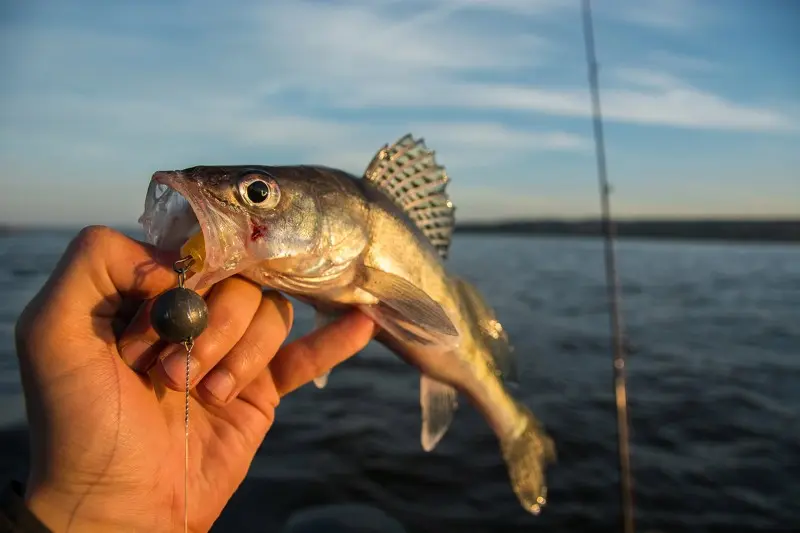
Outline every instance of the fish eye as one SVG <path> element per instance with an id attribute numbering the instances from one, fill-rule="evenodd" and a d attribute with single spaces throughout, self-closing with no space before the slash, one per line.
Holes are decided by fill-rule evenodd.
<path id="1" fill-rule="evenodd" d="M 278 204 L 280 197 L 280 192 L 277 184 L 270 176 L 259 174 L 249 174 L 244 176 L 240 182 L 239 189 L 240 195 L 244 201 L 252 207 L 265 208 L 271 208 Z"/>

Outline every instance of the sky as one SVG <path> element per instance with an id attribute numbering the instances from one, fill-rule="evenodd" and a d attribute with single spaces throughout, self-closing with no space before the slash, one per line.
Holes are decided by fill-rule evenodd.
<path id="1" fill-rule="evenodd" d="M 449 189 L 460 221 L 519 218 L 594 217 L 600 213 L 580 0 L 229 0 L 107 2 L 100 0 L 0 0 L 0 223 L 81 225 L 86 224 L 136 225 L 152 172 L 205 164 L 325 164 L 360 175 L 376 151 L 409 132 L 424 139 L 451 176 Z M 593 13 L 613 212 L 619 217 L 800 217 L 800 33 L 800 1 L 594 0 Z"/>

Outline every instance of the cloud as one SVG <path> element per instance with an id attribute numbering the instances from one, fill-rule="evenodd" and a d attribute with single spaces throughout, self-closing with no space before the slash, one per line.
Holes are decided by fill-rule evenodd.
<path id="1" fill-rule="evenodd" d="M 458 160 L 466 159 L 478 144 L 493 157 L 503 157 L 524 145 L 527 150 L 576 150 L 586 143 L 575 133 L 504 125 L 492 120 L 462 116 L 444 119 L 424 110 L 387 118 L 374 112 L 360 113 L 345 103 L 359 92 L 388 84 L 395 90 L 426 90 L 441 80 L 453 81 L 476 73 L 515 72 L 550 57 L 547 40 L 528 31 L 506 33 L 498 24 L 480 28 L 480 17 L 452 19 L 466 13 L 497 10 L 495 6 L 473 0 L 441 0 L 433 9 L 411 10 L 405 2 L 303 2 L 242 4 L 248 8 L 220 15 L 235 31 L 215 35 L 216 19 L 209 14 L 189 15 L 190 29 L 184 28 L 180 40 L 162 31 L 142 33 L 81 20 L 51 28 L 11 29 L 23 50 L 35 51 L 30 62 L 15 61 L 15 84 L 28 90 L 18 90 L 1 110 L 4 123 L 19 125 L 6 149 L 27 143 L 60 145 L 67 157 L 117 158 L 136 145 L 152 157 L 194 152 L 189 146 L 238 147 L 242 149 L 289 150 L 285 158 L 334 154 L 334 160 L 353 160 L 337 154 L 359 153 L 377 139 L 392 138 L 411 129 L 418 134 L 433 133 L 452 147 L 471 150 L 464 154 L 454 151 Z M 545 12 L 558 4 L 552 1 L 512 2 L 507 0 L 499 6 L 503 11 Z M 149 26 L 166 13 L 154 12 L 150 19 L 121 7 L 111 18 Z M 179 61 L 178 52 L 188 53 Z"/>
<path id="2" fill-rule="evenodd" d="M 711 8 L 703 3 L 691 0 L 639 0 L 632 2 L 625 0 L 606 0 L 595 3 L 599 14 L 637 25 L 662 30 L 673 31 L 683 31 L 710 24 L 718 13 L 711 14 Z"/>
<path id="3" fill-rule="evenodd" d="M 284 5 L 272 5 L 256 11 L 256 18 L 263 25 L 260 33 L 260 50 L 269 57 L 269 73 L 290 88 L 337 87 L 345 91 L 366 83 L 393 83 L 406 86 L 423 85 L 439 79 L 451 79 L 472 73 L 501 72 L 510 73 L 537 65 L 543 59 L 549 56 L 546 39 L 527 30 L 508 32 L 496 24 L 480 26 L 480 18 L 461 12 L 460 8 L 476 4 L 447 1 L 435 3 L 433 9 L 382 9 L 379 4 L 358 4 L 309 3 L 300 1 Z M 303 38 L 297 38 L 300 29 Z"/>
<path id="4" fill-rule="evenodd" d="M 154 136 L 179 134 L 245 146 L 263 142 L 281 147 L 351 138 L 355 129 L 373 129 L 377 120 L 388 128 L 403 129 L 415 123 L 452 121 L 454 133 L 484 123 L 473 136 L 497 133 L 496 148 L 518 149 L 521 144 L 563 150 L 567 144 L 577 145 L 574 131 L 532 131 L 517 124 L 516 132 L 539 136 L 539 142 L 510 141 L 501 128 L 486 128 L 486 113 L 507 112 L 585 119 L 592 113 L 586 84 L 545 82 L 536 74 L 558 62 L 563 42 L 516 20 L 521 15 L 534 19 L 563 14 L 566 2 L 551 0 L 445 0 L 418 3 L 392 0 L 352 0 L 341 2 L 242 3 L 239 11 L 208 4 L 208 10 L 178 19 L 156 10 L 149 18 L 120 6 L 115 19 L 132 19 L 147 28 L 162 17 L 179 26 L 183 33 L 118 31 L 101 23 L 87 28 L 85 20 L 56 30 L 19 28 L 13 39 L 31 54 L 11 66 L 19 90 L 4 103 L 1 117 L 32 129 L 38 125 L 54 131 L 78 120 L 92 135 L 148 131 Z M 601 77 L 604 117 L 609 121 L 711 130 L 782 131 L 795 126 L 786 114 L 763 106 L 735 102 L 678 78 L 675 73 L 626 67 Z M 694 3 L 648 0 L 644 7 L 653 17 L 674 20 L 692 18 Z M 624 7 L 600 9 L 617 17 L 639 20 L 636 10 L 626 2 Z M 571 72 L 585 71 L 584 64 L 565 67 Z M 569 14 L 577 15 L 577 3 Z M 584 132 L 584 123 L 574 123 Z"/>
<path id="5" fill-rule="evenodd" d="M 288 8 L 271 7 L 263 17 L 269 20 L 264 45 L 266 50 L 284 45 L 279 63 L 273 65 L 288 92 L 298 90 L 331 107 L 349 110 L 422 110 L 441 109 L 477 111 L 505 110 L 584 118 L 590 116 L 589 92 L 585 85 L 548 86 L 541 83 L 512 84 L 494 81 L 524 72 L 534 77 L 539 67 L 557 61 L 558 43 L 524 29 L 510 33 L 505 26 L 488 24 L 480 27 L 461 10 L 477 5 L 489 9 L 489 2 L 447 0 L 438 5 L 449 8 L 447 21 L 441 20 L 441 12 L 431 10 L 438 16 L 415 15 L 401 21 L 394 11 L 367 8 L 365 3 L 356 8 L 327 5 L 321 10 L 298 1 Z M 742 104 L 685 82 L 668 72 L 646 72 L 630 68 L 626 77 L 602 81 L 605 116 L 610 121 L 712 130 L 781 131 L 795 126 L 783 113 L 763 106 Z M 656 17 L 676 21 L 691 18 L 693 3 L 647 2 Z M 293 39 L 292 20 L 301 20 L 309 38 Z M 521 9 L 523 3 L 507 2 L 490 6 L 500 13 Z M 534 10 L 549 12 L 556 9 L 552 2 L 534 2 Z M 634 20 L 642 18 L 623 8 L 618 13 Z M 573 69 L 586 68 L 577 63 Z"/>
<path id="6" fill-rule="evenodd" d="M 601 90 L 603 115 L 606 120 L 625 123 L 713 130 L 756 131 L 793 131 L 797 124 L 783 113 L 768 108 L 737 104 L 717 95 L 680 82 L 669 83 L 676 79 L 667 74 L 638 72 L 634 84 L 630 71 L 627 76 L 630 82 Z M 442 83 L 411 89 L 377 85 L 360 88 L 359 92 L 336 100 L 343 106 L 374 109 L 433 108 L 468 109 L 476 111 L 512 111 L 566 117 L 588 118 L 591 114 L 588 89 L 568 87 L 557 89 L 542 89 L 523 85 L 507 84 L 476 83 L 465 85 L 453 83 Z"/>
<path id="7" fill-rule="evenodd" d="M 0 169 L 33 183 L 73 179 L 76 195 L 103 194 L 106 212 L 121 212 L 123 197 L 138 194 L 139 180 L 157 168 L 247 161 L 270 164 L 314 162 L 361 172 L 377 148 L 409 131 L 425 138 L 444 164 L 458 172 L 457 193 L 476 206 L 481 203 L 487 167 L 510 180 L 529 180 L 528 169 L 544 160 L 586 163 L 585 171 L 591 172 L 590 102 L 581 37 L 579 2 L 556 0 L 301 0 L 281 2 L 242 1 L 230 6 L 205 0 L 198 4 L 150 3 L 147 7 L 88 1 L 83 15 L 52 3 L 49 19 L 24 18 L 24 23 L 1 22 L 0 40 L 16 53 L 1 56 L 6 77 L 0 91 Z M 598 40 L 612 32 L 625 49 L 601 75 L 603 114 L 608 122 L 697 130 L 782 133 L 795 130 L 800 111 L 741 101 L 702 85 L 696 75 L 710 65 L 672 53 L 656 34 L 692 31 L 712 22 L 710 8 L 683 1 L 606 2 L 594 1 Z M 486 209 L 495 209 L 500 196 L 516 197 L 522 211 L 535 195 L 507 188 Z M 570 204 L 569 196 L 549 195 L 542 205 Z M 598 53 L 604 68 L 606 53 L 601 41 Z M 659 29 L 641 38 L 641 27 Z M 619 26 L 640 29 L 628 36 Z"/>
<path id="8" fill-rule="evenodd" d="M 690 73 L 697 73 L 718 72 L 724 68 L 719 63 L 705 58 L 682 54 L 675 53 L 665 50 L 654 50 L 646 55 L 649 63 L 655 64 L 669 70 Z"/>
<path id="9" fill-rule="evenodd" d="M 436 151 L 439 162 L 450 169 L 466 170 L 470 172 L 497 165 L 507 165 L 526 160 L 538 152 L 589 153 L 590 140 L 583 136 L 557 131 L 538 131 L 510 126 L 494 122 L 406 122 L 401 129 L 392 124 L 368 124 L 359 125 L 292 116 L 245 123 L 247 129 L 242 129 L 242 123 L 231 124 L 241 137 L 254 146 L 290 146 L 303 147 L 307 155 L 316 163 L 339 167 L 358 175 L 363 171 L 371 158 L 384 143 L 392 143 L 407 132 L 424 138 L 428 147 Z M 311 162 L 287 159 L 278 163 L 290 163 Z M 345 146 L 333 139 L 347 138 Z"/>
<path id="10" fill-rule="evenodd" d="M 415 125 L 415 130 L 427 132 L 426 135 L 440 139 L 455 146 L 471 151 L 489 148 L 490 149 L 509 148 L 519 150 L 546 150 L 567 151 L 582 150 L 586 148 L 589 142 L 584 137 L 563 132 L 553 132 L 541 133 L 507 127 L 499 123 L 445 123 L 441 124 L 433 123 L 422 123 Z"/>

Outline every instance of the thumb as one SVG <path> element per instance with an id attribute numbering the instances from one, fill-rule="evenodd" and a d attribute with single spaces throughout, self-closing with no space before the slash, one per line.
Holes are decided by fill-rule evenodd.
<path id="1" fill-rule="evenodd" d="M 84 229 L 73 239 L 46 283 L 23 311 L 17 323 L 16 340 L 24 344 L 69 339 L 80 339 L 84 349 L 73 350 L 69 355 L 72 364 L 80 364 L 74 359 L 98 354 L 97 350 L 88 349 L 93 342 L 100 342 L 108 346 L 116 345 L 112 323 L 124 300 L 151 298 L 176 285 L 177 278 L 172 266 L 179 253 L 166 253 L 130 238 L 117 231 L 101 226 L 92 226 Z M 52 354 L 61 350 L 29 350 L 19 350 L 33 358 L 40 352 Z M 46 364 L 58 364 L 58 361 L 50 361 Z"/>
<path id="2" fill-rule="evenodd" d="M 74 301 L 74 311 L 84 311 L 96 317 L 114 318 L 124 299 L 144 299 L 151 298 L 176 285 L 177 276 L 172 267 L 178 258 L 179 252 L 167 252 L 130 238 L 115 230 L 101 226 L 90 226 L 81 231 L 71 243 L 51 277 L 51 298 L 63 297 Z"/>

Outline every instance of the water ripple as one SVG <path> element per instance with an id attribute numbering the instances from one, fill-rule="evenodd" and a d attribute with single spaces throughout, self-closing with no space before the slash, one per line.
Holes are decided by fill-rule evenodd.
<path id="1" fill-rule="evenodd" d="M 306 386 L 281 401 L 274 428 L 261 447 L 249 475 L 214 530 L 265 531 L 277 529 L 293 511 L 321 503 L 371 502 L 401 520 L 413 532 L 617 531 L 619 512 L 616 430 L 601 241 L 589 239 L 530 239 L 459 236 L 453 247 L 451 264 L 456 273 L 477 284 L 497 311 L 517 348 L 522 384 L 515 393 L 540 417 L 558 444 L 558 463 L 549 471 L 550 503 L 540 518 L 522 511 L 510 487 L 495 437 L 469 403 L 463 400 L 450 430 L 433 453 L 425 453 L 420 445 L 419 374 L 376 345 L 333 370 L 326 390 Z M 800 387 L 800 251 L 797 247 L 681 244 L 621 241 L 619 247 L 625 316 L 633 352 L 628 367 L 638 529 L 671 532 L 784 530 L 800 522 Z M 23 407 L 13 351 L 13 323 L 21 309 L 43 282 L 71 234 L 39 234 L 35 237 L 0 236 L 0 393 L 8 426 L 22 419 Z M 0 466 L 4 472 L 17 472 L 28 456 L 24 429 L 8 429 L 0 435 Z M 312 316 L 306 308 L 297 307 L 295 338 L 311 328 Z"/>

